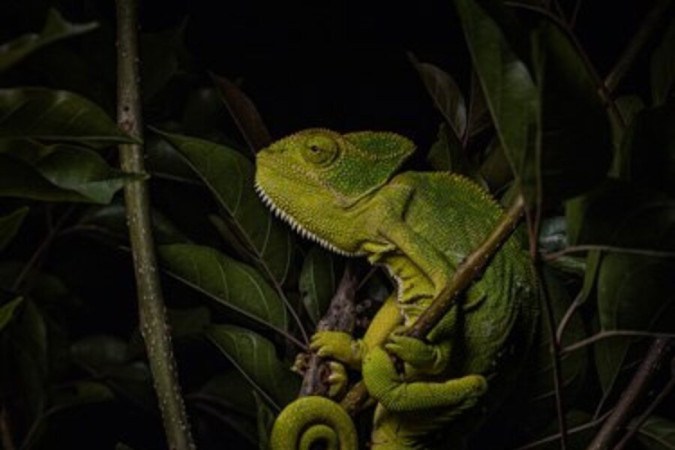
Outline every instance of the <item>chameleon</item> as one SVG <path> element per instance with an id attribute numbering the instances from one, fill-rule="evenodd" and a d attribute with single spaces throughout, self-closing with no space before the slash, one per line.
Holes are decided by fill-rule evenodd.
<path id="1" fill-rule="evenodd" d="M 346 383 L 346 367 L 360 372 L 370 396 L 376 403 L 368 447 L 377 450 L 408 449 L 464 448 L 467 437 L 509 392 L 523 368 L 536 333 L 538 313 L 537 281 L 529 258 L 515 234 L 508 239 L 476 282 L 457 300 L 424 340 L 403 336 L 401 332 L 411 325 L 449 283 L 459 263 L 481 243 L 501 218 L 502 208 L 482 187 L 461 175 L 444 172 L 396 172 L 416 148 L 412 141 L 393 132 L 364 131 L 341 134 L 327 129 L 315 128 L 297 132 L 270 144 L 256 155 L 255 189 L 271 210 L 300 234 L 337 253 L 348 256 L 365 256 L 371 264 L 384 267 L 395 287 L 390 297 L 383 303 L 360 340 L 337 330 L 317 332 L 311 339 L 310 348 L 319 355 L 332 360 L 331 393 Z M 357 450 L 358 437 L 351 419 L 339 405 L 326 397 L 308 396 L 293 401 L 276 417 L 269 443 L 273 450 L 311 449 L 317 441 L 332 449 Z M 403 363 L 397 365 L 392 356 Z"/>

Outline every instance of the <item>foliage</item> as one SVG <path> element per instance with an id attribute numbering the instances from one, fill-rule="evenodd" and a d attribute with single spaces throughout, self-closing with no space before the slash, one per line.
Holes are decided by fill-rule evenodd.
<path id="1" fill-rule="evenodd" d="M 184 394 L 199 447 L 264 448 L 273 416 L 297 394 L 301 379 L 288 368 L 327 308 L 341 274 L 343 260 L 297 237 L 265 208 L 253 190 L 254 151 L 269 140 L 268 131 L 252 103 L 232 81 L 208 75 L 190 59 L 180 27 L 142 36 L 143 78 L 148 175 L 118 170 L 115 144 L 134 141 L 118 128 L 111 116 L 113 92 L 103 72 L 113 65 L 104 59 L 114 46 L 109 20 L 70 22 L 54 9 L 42 9 L 45 26 L 37 33 L 17 34 L 0 47 L 0 303 L 0 433 L 3 444 L 19 448 L 162 448 L 156 402 L 136 320 L 134 290 L 121 189 L 128 180 L 151 180 L 153 220 Z M 531 208 L 527 222 L 531 249 L 540 263 L 546 304 L 553 320 L 543 317 L 540 345 L 532 355 L 539 370 L 525 373 L 519 393 L 488 423 L 472 445 L 481 448 L 557 448 L 561 424 L 567 422 L 568 448 L 585 448 L 597 427 L 620 399 L 654 335 L 675 336 L 674 259 L 675 176 L 674 21 L 656 33 L 654 46 L 643 49 L 649 67 L 638 67 L 652 97 L 642 99 L 643 92 L 608 93 L 562 10 L 549 10 L 534 2 L 454 1 L 472 62 L 468 84 L 452 78 L 462 69 L 409 58 L 439 113 L 438 136 L 428 151 L 421 150 L 432 169 L 458 171 L 488 187 L 505 205 L 517 192 L 523 192 Z M 673 411 L 664 401 L 642 421 L 627 426 L 637 434 L 631 448 L 675 448 Z M 358 293 L 358 312 L 369 312 L 389 287 L 380 272 L 366 276 Z M 244 139 L 223 134 L 220 119 L 229 110 Z M 668 370 L 658 368 L 654 392 L 667 386 Z M 559 396 L 567 421 L 557 417 L 556 400 Z M 67 61 L 55 68 L 48 51 Z M 15 81 L 26 78 L 39 87 L 26 87 Z"/>

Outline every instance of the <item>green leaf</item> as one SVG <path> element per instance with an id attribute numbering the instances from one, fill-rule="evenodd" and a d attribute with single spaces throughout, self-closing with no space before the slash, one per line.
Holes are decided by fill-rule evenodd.
<path id="1" fill-rule="evenodd" d="M 663 194 L 626 182 L 610 180 L 587 194 L 568 201 L 566 205 L 566 213 L 568 225 L 568 238 L 571 245 L 604 245 L 648 251 L 675 251 L 675 201 L 671 200 Z"/>
<path id="2" fill-rule="evenodd" d="M 434 103 L 452 130 L 458 142 L 462 139 L 466 132 L 467 126 L 467 110 L 463 94 L 462 93 L 454 80 L 449 74 L 432 64 L 419 62 L 412 53 L 409 53 L 409 58 L 412 64 L 417 71 Z"/>
<path id="3" fill-rule="evenodd" d="M 286 310 L 278 295 L 258 273 L 249 266 L 232 259 L 209 247 L 185 244 L 159 246 L 159 253 L 165 267 L 171 274 L 187 284 L 204 293 L 218 302 L 238 312 L 276 329 L 285 330 L 288 322 Z"/>
<path id="4" fill-rule="evenodd" d="M 439 127 L 437 135 L 437 140 L 432 144 L 427 158 L 434 169 L 442 171 L 449 171 L 464 174 L 469 174 L 468 162 L 465 157 L 461 143 L 455 135 L 450 131 L 444 122 Z"/>
<path id="5" fill-rule="evenodd" d="M 319 321 L 327 309 L 334 294 L 337 287 L 335 255 L 317 246 L 313 246 L 309 251 L 306 256 L 301 269 L 299 281 L 299 287 L 302 298 L 303 304 L 309 316 L 315 324 Z"/>
<path id="6" fill-rule="evenodd" d="M 211 191 L 226 213 L 225 218 L 232 231 L 246 248 L 256 264 L 269 279 L 278 284 L 283 284 L 290 268 L 293 244 L 293 237 L 287 228 L 274 218 L 255 193 L 253 184 L 254 168 L 250 161 L 239 153 L 227 147 L 204 140 L 160 132 L 185 158 Z"/>
<path id="7" fill-rule="evenodd" d="M 0 174 L 4 175 L 0 181 L 0 195 L 52 201 L 76 201 L 106 204 L 110 202 L 115 193 L 129 181 L 144 179 L 143 175 L 126 173 L 109 166 L 99 154 L 86 148 L 66 145 L 57 145 L 40 148 L 38 155 L 32 154 L 31 144 L 21 142 L 18 147 L 0 154 Z M 27 150 L 25 155 L 21 150 Z"/>
<path id="8" fill-rule="evenodd" d="M 118 242 L 128 245 L 128 241 L 129 235 L 128 231 L 125 207 L 123 203 L 114 201 L 110 204 L 102 206 L 92 206 L 82 217 L 77 224 L 78 228 L 99 232 L 114 238 Z M 181 243 L 189 243 L 190 241 L 164 214 L 159 211 L 152 209 L 151 215 L 154 239 L 159 245 Z"/>
<path id="9" fill-rule="evenodd" d="M 659 416 L 650 416 L 639 429 L 637 435 L 637 439 L 649 450 L 675 450 L 675 422 Z"/>
<path id="10" fill-rule="evenodd" d="M 0 89 L 0 138 L 59 140 L 87 143 L 94 142 L 117 143 L 132 143 L 136 141 L 121 131 L 103 109 L 80 95 L 71 92 L 38 88 L 16 88 L 12 89 Z"/>
<path id="11" fill-rule="evenodd" d="M 628 179 L 630 176 L 630 169 L 631 147 L 625 143 L 630 142 L 630 136 L 635 128 L 634 121 L 639 112 L 643 110 L 645 106 L 641 98 L 637 96 L 628 95 L 620 97 L 615 100 L 615 104 L 621 118 L 620 121 L 614 114 L 610 116 L 612 129 L 613 143 L 615 150 L 612 166 L 608 174 L 613 177 Z"/>
<path id="12" fill-rule="evenodd" d="M 45 25 L 40 33 L 30 33 L 19 37 L 0 46 L 0 72 L 6 70 L 14 65 L 33 52 L 55 41 L 85 33 L 94 29 L 99 25 L 95 22 L 91 22 L 79 24 L 71 23 L 64 19 L 58 11 L 54 9 L 50 9 L 47 14 Z"/>
<path id="13" fill-rule="evenodd" d="M 29 207 L 22 207 L 7 215 L 0 217 L 0 251 L 2 251 L 12 240 L 20 228 L 23 221 L 29 210 Z"/>
<path id="14" fill-rule="evenodd" d="M 214 325 L 207 330 L 207 336 L 228 358 L 252 385 L 261 396 L 278 410 L 293 399 L 297 394 L 300 384 L 299 378 L 295 375 L 278 359 L 274 345 L 270 341 L 258 334 L 243 328 L 227 325 Z"/>
<path id="15" fill-rule="evenodd" d="M 485 96 L 485 100 L 504 150 L 523 189 L 523 193 L 530 203 L 536 200 L 536 174 L 533 170 L 534 154 L 537 142 L 538 110 L 538 92 L 533 80 L 524 62 L 516 55 L 499 25 L 478 2 L 471 0 L 455 0 L 475 70 Z"/>
<path id="16" fill-rule="evenodd" d="M 256 416 L 257 407 L 253 392 L 250 388 L 250 383 L 241 372 L 235 369 L 229 369 L 224 372 L 217 375 L 212 378 L 203 386 L 199 390 L 199 395 L 217 399 L 219 403 L 223 403 L 228 409 L 236 412 L 246 417 L 252 418 Z"/>
<path id="17" fill-rule="evenodd" d="M 653 51 L 650 67 L 651 71 L 651 85 L 653 104 L 657 106 L 666 102 L 672 90 L 675 79 L 675 19 L 671 19 L 670 23 L 663 37 L 662 43 Z"/>
<path id="18" fill-rule="evenodd" d="M 533 34 L 533 62 L 539 94 L 540 133 L 539 142 L 540 163 L 531 159 L 525 170 L 540 174 L 543 194 L 546 199 L 563 199 L 578 195 L 604 180 L 611 162 L 613 145 L 610 126 L 603 102 L 597 92 L 597 87 L 586 65 L 567 35 L 556 25 L 545 20 Z"/>
<path id="19" fill-rule="evenodd" d="M 675 260 L 669 259 L 629 254 L 611 253 L 604 256 L 599 269 L 597 290 L 598 312 L 602 330 L 631 330 L 675 333 L 675 301 L 670 294 L 675 288 L 675 279 L 672 275 L 675 271 Z M 628 379 L 635 364 L 643 358 L 647 347 L 645 342 L 635 342 L 630 338 L 616 337 L 599 341 L 596 345 L 596 364 L 601 384 L 606 391 L 615 386 L 622 386 Z"/>
<path id="20" fill-rule="evenodd" d="M 23 301 L 23 297 L 18 297 L 5 304 L 0 306 L 0 332 L 9 324 L 13 317 L 16 311 L 19 306 Z"/>
<path id="21" fill-rule="evenodd" d="M 209 309 L 205 307 L 194 307 L 196 308 L 168 309 L 168 317 L 171 328 L 172 336 L 177 339 L 179 338 L 200 335 L 207 326 L 211 324 L 211 314 Z"/>
<path id="22" fill-rule="evenodd" d="M 259 450 L 268 450 L 270 447 L 270 440 L 271 432 L 275 419 L 275 414 L 256 392 L 253 393 L 257 404 L 257 418 L 258 440 L 258 444 Z"/>
<path id="23" fill-rule="evenodd" d="M 82 380 L 70 384 L 66 387 L 56 390 L 52 398 L 53 408 L 60 410 L 85 405 L 110 401 L 115 399 L 115 395 L 109 387 L 102 383 L 94 381 Z"/>

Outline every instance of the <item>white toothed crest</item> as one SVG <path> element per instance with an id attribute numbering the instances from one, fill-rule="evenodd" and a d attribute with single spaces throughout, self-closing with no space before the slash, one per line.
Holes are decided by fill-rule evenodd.
<path id="1" fill-rule="evenodd" d="M 359 253 L 348 252 L 339 248 L 322 238 L 312 233 L 303 227 L 300 223 L 287 213 L 277 206 L 258 183 L 255 183 L 255 189 L 257 193 L 262 200 L 278 218 L 286 222 L 300 235 L 308 239 L 316 242 L 325 248 L 335 253 L 348 257 L 361 256 Z"/>

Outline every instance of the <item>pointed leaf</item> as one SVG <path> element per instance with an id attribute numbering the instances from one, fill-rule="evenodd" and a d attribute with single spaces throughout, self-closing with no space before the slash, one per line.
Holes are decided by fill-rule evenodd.
<path id="1" fill-rule="evenodd" d="M 639 429 L 637 435 L 637 439 L 644 445 L 647 450 L 675 450 L 675 422 L 659 416 L 650 416 Z"/>
<path id="2" fill-rule="evenodd" d="M 253 182 L 254 170 L 252 163 L 241 154 L 227 147 L 200 139 L 159 132 L 163 137 L 173 145 L 182 154 L 212 192 L 227 215 L 233 232 L 254 257 L 257 264 L 268 278 L 278 284 L 282 284 L 288 273 L 291 261 L 292 243 L 292 236 L 288 229 L 276 220 L 256 195 Z"/>
<path id="3" fill-rule="evenodd" d="M 5 304 L 0 306 L 0 331 L 2 331 L 12 319 L 16 310 L 23 301 L 23 297 L 18 297 Z"/>
<path id="4" fill-rule="evenodd" d="M 16 88 L 14 89 L 0 89 L 0 138 L 16 138 L 75 141 L 80 142 L 136 142 L 132 138 L 121 131 L 103 109 L 85 98 L 74 93 L 43 88 Z"/>
<path id="5" fill-rule="evenodd" d="M 0 217 L 0 251 L 2 251 L 12 240 L 18 231 L 29 209 L 28 207 L 22 207 L 5 216 Z"/>
<path id="6" fill-rule="evenodd" d="M 279 409 L 292 400 L 297 394 L 300 384 L 299 378 L 295 375 L 278 359 L 274 345 L 270 341 L 258 334 L 243 328 L 227 325 L 214 325 L 207 330 L 207 336 L 227 357 L 269 403 Z"/>
<path id="7" fill-rule="evenodd" d="M 670 23 L 663 36 L 662 42 L 654 51 L 651 58 L 651 85 L 653 104 L 655 106 L 665 103 L 672 91 L 675 80 L 675 19 L 671 18 Z"/>
<path id="8" fill-rule="evenodd" d="M 71 23 L 64 19 L 58 11 L 54 9 L 50 9 L 47 14 L 47 18 L 44 27 L 40 33 L 31 33 L 23 35 L 0 46 L 0 72 L 8 69 L 28 55 L 42 47 L 58 40 L 88 32 L 94 29 L 99 25 L 95 22 L 91 22 L 79 24 Z"/>
<path id="9" fill-rule="evenodd" d="M 275 414 L 270 408 L 256 392 L 253 393 L 257 404 L 257 418 L 258 440 L 258 444 L 259 450 L 268 450 L 270 447 L 270 440 L 271 432 L 275 419 Z"/>
<path id="10" fill-rule="evenodd" d="M 443 116 L 448 124 L 451 128 L 457 140 L 460 142 L 466 131 L 467 123 L 467 110 L 463 94 L 462 93 L 454 80 L 450 75 L 433 64 L 420 62 L 411 54 L 409 54 L 409 59 L 420 76 L 428 92 L 432 98 L 437 108 Z"/>
<path id="11" fill-rule="evenodd" d="M 335 255 L 317 246 L 313 246 L 309 251 L 303 263 L 299 280 L 299 287 L 305 308 L 312 321 L 316 324 L 321 318 L 327 309 L 336 290 L 337 286 L 335 262 Z"/>
<path id="12" fill-rule="evenodd" d="M 437 135 L 437 140 L 432 144 L 427 157 L 432 167 L 436 170 L 449 171 L 466 175 L 472 175 L 468 162 L 466 159 L 462 145 L 458 138 L 450 131 L 444 122 L 439 127 Z"/>
<path id="13" fill-rule="evenodd" d="M 524 62 L 516 55 L 499 25 L 476 0 L 457 0 L 456 3 L 464 32 L 476 73 L 479 80 L 499 138 L 516 175 L 520 181 L 525 197 L 532 203 L 536 198 L 536 174 L 531 165 L 535 161 L 534 154 L 537 145 L 538 107 L 538 92 L 533 80 Z"/>
<path id="14" fill-rule="evenodd" d="M 287 329 L 287 313 L 281 300 L 277 294 L 257 272 L 250 267 L 226 256 L 212 248 L 204 246 L 185 244 L 159 246 L 159 253 L 164 265 L 170 273 L 182 281 L 207 295 L 222 304 L 260 322 L 277 329 Z"/>

